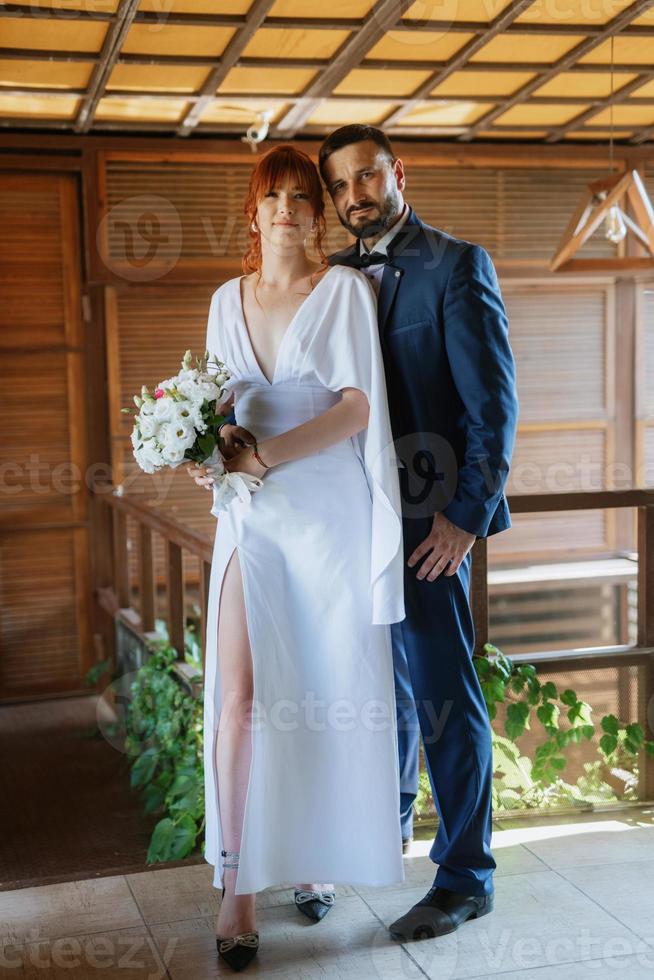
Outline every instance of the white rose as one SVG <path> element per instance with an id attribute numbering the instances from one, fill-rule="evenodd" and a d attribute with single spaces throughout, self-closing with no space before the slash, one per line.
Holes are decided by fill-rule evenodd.
<path id="1" fill-rule="evenodd" d="M 138 418 L 138 424 L 141 434 L 142 439 L 146 439 L 156 435 L 159 423 L 157 422 L 156 418 L 150 415 Z"/>
<path id="2" fill-rule="evenodd" d="M 175 404 L 173 399 L 167 396 L 163 396 L 157 400 L 154 412 L 154 418 L 160 423 L 169 421 L 174 417 L 175 411 L 174 406 Z"/>
<path id="3" fill-rule="evenodd" d="M 134 455 L 141 468 L 146 472 L 153 473 L 165 465 L 165 460 L 154 440 L 147 440 L 141 448 L 135 451 Z"/>

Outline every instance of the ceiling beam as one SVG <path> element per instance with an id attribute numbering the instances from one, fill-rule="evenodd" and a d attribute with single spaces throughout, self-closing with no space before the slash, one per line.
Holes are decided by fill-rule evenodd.
<path id="1" fill-rule="evenodd" d="M 61 51 L 48 49 L 0 48 L 0 60 L 25 60 L 64 63 L 80 63 L 93 64 L 99 62 L 99 54 L 95 52 Z M 211 67 L 216 65 L 215 56 L 189 55 L 159 55 L 119 52 L 117 64 L 192 67 Z M 458 70 L 463 72 L 520 73 L 528 72 L 540 74 L 550 71 L 552 62 L 494 62 L 473 62 L 462 65 Z M 322 69 L 330 65 L 330 59 L 306 58 L 276 58 L 242 57 L 237 62 L 235 67 L 268 68 L 297 68 Z M 430 71 L 447 67 L 448 61 L 420 60 L 411 61 L 384 59 L 364 59 L 358 67 L 383 71 L 402 70 L 423 70 Z M 642 74 L 654 70 L 651 62 L 617 64 L 612 67 L 615 74 L 634 73 Z M 595 64 L 572 64 L 566 71 L 583 74 L 610 73 L 611 65 L 607 63 Z"/>
<path id="2" fill-rule="evenodd" d="M 654 137 L 654 125 L 652 125 L 640 130 L 639 132 L 633 135 L 629 142 L 635 145 L 641 144 Z"/>
<path id="3" fill-rule="evenodd" d="M 106 101 L 136 98 L 159 100 L 180 99 L 190 102 L 196 101 L 202 96 L 185 90 L 167 89 L 130 89 L 106 89 L 102 97 Z M 239 102 L 245 107 L 260 104 L 262 100 L 278 101 L 291 104 L 300 104 L 310 101 L 308 97 L 299 95 L 275 94 L 263 90 L 259 92 L 243 91 L 217 93 L 213 101 L 217 103 L 228 103 Z M 72 87 L 0 85 L 0 94 L 22 97 L 37 96 L 41 98 L 55 98 L 62 95 L 82 97 L 87 92 L 85 88 Z M 608 106 L 611 100 L 597 96 L 533 96 L 529 101 L 529 105 L 587 105 L 593 114 Z M 423 101 L 427 104 L 441 105 L 451 103 L 496 104 L 499 96 L 485 95 L 451 95 L 444 96 L 430 95 Z M 362 95 L 340 94 L 329 97 L 335 102 L 347 103 L 364 101 L 390 103 L 400 106 L 406 103 L 412 96 L 399 96 L 393 97 L 382 94 Z M 622 89 L 614 94 L 614 104 L 654 77 L 654 68 L 649 74 L 641 76 L 623 88 L 631 91 L 623 93 Z M 654 98 L 633 96 L 629 100 L 629 105 L 654 106 Z M 580 121 L 580 116 L 560 128 L 575 128 Z"/>
<path id="4" fill-rule="evenodd" d="M 516 18 L 533 4 L 534 0 L 518 0 L 504 9 L 488 26 L 487 30 L 483 35 L 472 38 L 442 67 L 435 71 L 413 92 L 410 100 L 404 105 L 388 114 L 381 123 L 381 127 L 385 129 L 395 126 L 409 113 L 421 104 L 425 96 L 430 94 L 437 85 L 445 80 L 469 61 L 472 56 L 487 45 L 489 41 L 507 28 L 511 23 Z"/>
<path id="5" fill-rule="evenodd" d="M 460 139 L 467 141 L 473 138 L 481 130 L 488 130 L 494 121 L 512 107 L 522 103 L 540 86 L 571 66 L 606 40 L 620 31 L 633 20 L 649 10 L 654 4 L 654 0 L 635 0 L 632 4 L 607 23 L 599 34 L 591 38 L 587 38 L 554 62 L 549 71 L 533 79 L 522 87 L 507 100 L 476 121 Z"/>
<path id="6" fill-rule="evenodd" d="M 138 8 L 139 0 L 121 0 L 113 20 L 105 35 L 100 54 L 99 59 L 95 65 L 88 84 L 86 94 L 82 101 L 73 127 L 75 132 L 82 133 L 87 132 L 92 125 L 96 109 L 115 65 L 118 54 L 130 28 Z"/>
<path id="7" fill-rule="evenodd" d="M 155 26 L 223 27 L 239 29 L 247 24 L 247 14 L 227 14 L 189 13 L 167 10 L 162 12 L 152 11 L 138 11 L 133 22 Z M 111 11 L 65 7 L 38 8 L 27 4 L 4 4 L 0 9 L 0 17 L 16 19 L 22 17 L 43 20 L 110 22 L 116 17 Z M 327 30 L 341 30 L 358 31 L 364 26 L 364 19 L 353 17 L 291 17 L 267 16 L 260 29 Z M 401 29 L 427 32 L 472 33 L 483 34 L 488 31 L 489 21 L 413 18 L 407 17 L 401 20 Z M 584 23 L 552 23 L 521 22 L 510 24 L 506 29 L 507 33 L 534 35 L 572 35 L 592 36 L 601 32 L 604 25 Z M 654 37 L 654 25 L 627 25 L 621 33 L 627 36 Z"/>
<path id="8" fill-rule="evenodd" d="M 328 97 L 353 68 L 359 65 L 366 55 L 398 21 L 411 4 L 412 0 L 378 0 L 371 9 L 366 17 L 360 30 L 352 33 L 330 59 L 328 65 L 305 88 L 301 94 L 312 101 L 291 107 L 275 125 L 275 132 L 288 138 L 293 136 L 301 129 L 324 98 Z"/>
<path id="9" fill-rule="evenodd" d="M 550 143 L 556 142 L 565 136 L 567 132 L 579 129 L 589 120 L 605 109 L 622 102 L 630 96 L 632 92 L 636 91 L 651 80 L 651 75 L 640 75 L 612 95 L 597 103 L 567 122 L 550 130 L 544 141 Z M 650 104 L 654 114 L 654 100 L 650 99 L 642 100 L 635 104 Z M 630 103 L 635 103 L 635 99 L 629 99 Z M 530 105 L 534 102 L 534 98 L 530 99 Z"/>
<path id="10" fill-rule="evenodd" d="M 214 97 L 217 89 L 237 62 L 248 44 L 263 23 L 275 0 L 254 0 L 248 12 L 245 24 L 236 31 L 227 45 L 218 62 L 208 74 L 198 94 L 199 98 L 191 105 L 175 131 L 178 136 L 187 136 L 197 125 L 202 115 Z"/>

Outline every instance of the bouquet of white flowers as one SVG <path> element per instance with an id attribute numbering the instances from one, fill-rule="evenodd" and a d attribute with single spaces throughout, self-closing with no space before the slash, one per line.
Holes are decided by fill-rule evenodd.
<path id="1" fill-rule="evenodd" d="M 186 460 L 205 465 L 212 475 L 216 488 L 214 509 L 225 509 L 236 494 L 243 500 L 249 499 L 250 493 L 263 485 L 261 480 L 244 473 L 230 473 L 225 470 L 218 427 L 226 418 L 217 411 L 230 396 L 225 387 L 230 377 L 227 367 L 215 357 L 211 358 L 207 350 L 202 357 L 196 357 L 196 366 L 191 368 L 192 352 L 187 350 L 181 363 L 182 370 L 174 377 L 161 381 L 152 394 L 146 386 L 142 385 L 141 394 L 133 396 L 136 409 L 124 408 L 120 411 L 134 414 L 134 426 L 131 437 L 134 458 L 145 473 L 154 473 L 167 466 L 174 468 Z"/>

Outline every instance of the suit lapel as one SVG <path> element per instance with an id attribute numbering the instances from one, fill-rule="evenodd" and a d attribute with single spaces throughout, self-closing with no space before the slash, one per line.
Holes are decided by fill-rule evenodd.
<path id="1" fill-rule="evenodd" d="M 389 314 L 404 272 L 405 259 L 409 259 L 413 255 L 419 255 L 419 251 L 412 250 L 411 243 L 421 231 L 421 224 L 410 204 L 408 216 L 403 226 L 392 241 L 389 248 L 391 259 L 384 267 L 378 299 L 378 316 L 380 333 L 383 339 L 386 328 Z"/>
<path id="2" fill-rule="evenodd" d="M 389 262 L 384 265 L 378 298 L 378 321 L 380 334 L 383 336 L 385 332 L 388 315 L 392 305 L 402 276 L 403 270 L 393 262 Z"/>

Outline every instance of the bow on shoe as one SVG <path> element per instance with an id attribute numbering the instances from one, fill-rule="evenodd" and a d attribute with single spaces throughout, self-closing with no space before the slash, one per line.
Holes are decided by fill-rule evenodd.
<path id="1" fill-rule="evenodd" d="M 335 900 L 335 893 L 332 891 L 304 891 L 300 890 L 295 892 L 295 900 L 297 904 L 317 900 L 326 905 L 333 905 Z"/>
<path id="2" fill-rule="evenodd" d="M 258 947 L 259 938 L 257 932 L 252 933 L 242 934 L 222 939 L 217 936 L 219 952 L 224 953 L 229 951 L 237 946 L 252 948 Z"/>

